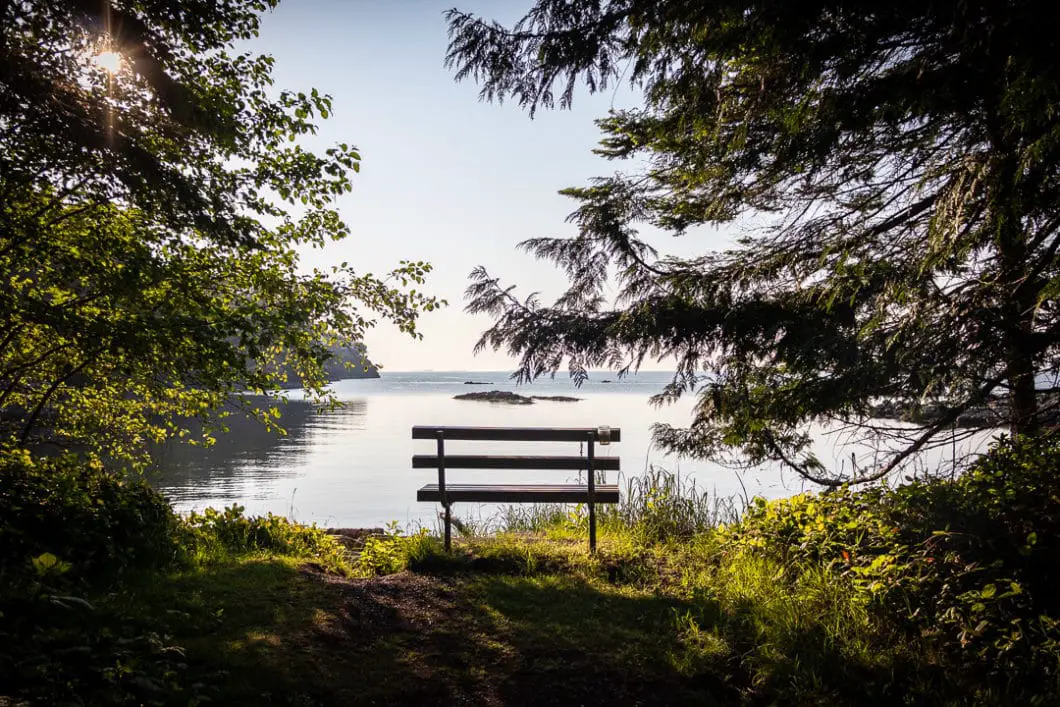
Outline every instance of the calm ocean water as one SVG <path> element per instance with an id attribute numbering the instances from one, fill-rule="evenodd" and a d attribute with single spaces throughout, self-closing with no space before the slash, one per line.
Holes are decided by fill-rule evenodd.
<path id="1" fill-rule="evenodd" d="M 693 399 L 663 408 L 652 407 L 647 400 L 671 378 L 667 373 L 647 372 L 619 380 L 612 374 L 596 374 L 579 389 L 565 376 L 516 387 L 506 372 L 384 372 L 380 379 L 338 381 L 333 387 L 344 408 L 320 413 L 312 406 L 294 399 L 283 408 L 281 422 L 287 430 L 286 437 L 267 433 L 255 422 L 233 420 L 230 433 L 218 437 L 217 444 L 207 450 L 172 444 L 157 451 L 160 470 L 151 480 L 182 511 L 240 503 L 252 514 L 270 512 L 328 526 L 373 527 L 389 522 L 434 525 L 438 507 L 414 501 L 417 487 L 436 481 L 436 471 L 411 469 L 412 454 L 433 452 L 433 442 L 410 440 L 412 425 L 619 427 L 623 439 L 606 453 L 621 457 L 622 477 L 642 473 L 648 464 L 663 466 L 695 481 L 699 488 L 724 497 L 746 493 L 779 498 L 805 489 L 799 477 L 771 466 L 742 473 L 742 484 L 735 471 L 714 464 L 664 455 L 650 445 L 650 426 L 657 421 L 681 424 L 688 422 Z M 446 451 L 473 453 L 578 453 L 577 444 L 553 443 L 449 442 Z M 452 470 L 446 478 L 453 482 L 518 481 L 564 482 L 577 472 Z M 572 395 L 583 399 L 577 402 L 539 402 L 524 406 L 452 399 L 457 394 L 495 389 L 515 391 L 525 395 Z M 460 503 L 453 508 L 457 516 L 487 518 L 497 509 Z M 842 457 L 832 437 L 822 434 L 817 454 L 825 459 Z M 486 382 L 490 385 L 465 385 L 468 380 Z"/>

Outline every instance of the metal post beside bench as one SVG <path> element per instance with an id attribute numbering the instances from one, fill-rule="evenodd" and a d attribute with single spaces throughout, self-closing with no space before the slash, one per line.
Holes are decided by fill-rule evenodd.
<path id="1" fill-rule="evenodd" d="M 444 509 L 444 542 L 447 553 L 451 548 L 451 504 L 457 502 L 532 503 L 587 503 L 589 520 L 589 545 L 592 552 L 596 547 L 596 503 L 619 503 L 618 484 L 595 484 L 595 472 L 599 470 L 620 471 L 620 458 L 595 456 L 595 445 L 621 441 L 621 430 L 616 428 L 514 428 L 413 426 L 412 439 L 434 439 L 437 443 L 437 455 L 413 455 L 412 467 L 417 469 L 434 468 L 438 469 L 438 483 L 425 485 L 417 491 L 417 502 L 440 502 Z M 506 441 L 562 441 L 587 443 L 586 456 L 545 456 L 445 455 L 445 440 Z M 488 484 L 484 485 L 446 484 L 446 469 L 483 469 L 586 470 L 586 484 L 520 484 Z"/>

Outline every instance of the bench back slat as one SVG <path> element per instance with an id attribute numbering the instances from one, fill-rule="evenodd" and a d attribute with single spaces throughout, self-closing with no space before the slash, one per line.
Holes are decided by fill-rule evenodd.
<path id="1" fill-rule="evenodd" d="M 444 492 L 450 502 L 530 503 L 586 503 L 590 500 L 587 488 L 583 485 L 520 485 L 516 486 L 494 485 L 459 485 L 450 487 Z M 605 485 L 596 487 L 594 497 L 595 503 L 619 503 L 619 487 L 615 485 Z M 442 494 L 435 485 L 427 485 L 417 491 L 417 500 L 423 502 L 442 501 Z"/>
<path id="2" fill-rule="evenodd" d="M 412 439 L 436 439 L 440 431 L 445 440 L 531 441 L 563 441 L 578 442 L 587 440 L 591 434 L 597 440 L 597 428 L 526 428 L 480 427 L 428 426 L 413 426 L 412 431 Z M 621 432 L 619 428 L 610 428 L 610 442 L 621 442 Z"/>
<path id="3" fill-rule="evenodd" d="M 444 464 L 446 469 L 492 469 L 583 470 L 588 468 L 588 458 L 580 456 L 513 456 L 444 454 Z M 412 460 L 412 467 L 416 469 L 439 468 L 440 458 L 436 455 L 413 455 Z M 597 470 L 620 470 L 620 457 L 594 457 L 593 468 Z"/>

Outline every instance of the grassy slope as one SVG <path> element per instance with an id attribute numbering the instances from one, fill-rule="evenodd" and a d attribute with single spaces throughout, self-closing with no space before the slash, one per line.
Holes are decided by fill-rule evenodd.
<path id="1" fill-rule="evenodd" d="M 673 660 L 683 649 L 673 619 L 686 605 L 679 599 L 647 589 L 613 584 L 555 568 L 532 574 L 511 574 L 516 567 L 496 565 L 492 571 L 423 573 L 402 573 L 374 579 L 346 579 L 315 572 L 292 558 L 247 559 L 178 576 L 140 589 L 137 601 L 143 614 L 167 617 L 162 629 L 186 649 L 192 679 L 214 680 L 219 671 L 229 671 L 219 702 L 246 704 L 610 704 L 714 703 L 731 692 L 712 676 L 682 674 Z"/>
<path id="2" fill-rule="evenodd" d="M 768 702 L 779 691 L 807 703 L 890 704 L 893 696 L 872 691 L 896 669 L 896 651 L 874 644 L 867 622 L 833 583 L 783 589 L 774 567 L 748 562 L 730 563 L 727 577 L 711 573 L 710 546 L 644 549 L 621 537 L 605 538 L 598 558 L 588 558 L 583 539 L 506 534 L 495 538 L 464 541 L 452 560 L 433 553 L 420 560 L 417 571 L 369 579 L 348 579 L 324 574 L 290 557 L 246 558 L 182 574 L 142 588 L 134 601 L 145 616 L 165 616 L 163 630 L 187 650 L 191 678 L 212 682 L 225 670 L 219 703 L 306 705 L 383 704 L 732 704 Z"/>
<path id="3" fill-rule="evenodd" d="M 44 704 L 182 705 L 219 704 L 710 704 L 891 705 L 1056 704 L 1060 688 L 1060 627 L 1055 562 L 1060 514 L 1060 447 L 1035 444 L 1003 446 L 958 480 L 752 503 L 736 523 L 725 508 L 659 474 L 625 495 L 624 505 L 601 516 L 601 552 L 586 553 L 584 518 L 577 510 L 536 506 L 501 517 L 495 535 L 460 539 L 452 556 L 424 533 L 342 540 L 278 517 L 246 518 L 239 506 L 176 520 L 157 496 L 81 467 L 19 474 L 9 499 L 35 498 L 33 514 L 5 514 L 22 522 L 0 532 L 8 550 L 0 569 L 10 580 L 0 596 L 0 705 L 21 696 Z M 460 522 L 460 534 L 475 535 L 476 527 Z"/>

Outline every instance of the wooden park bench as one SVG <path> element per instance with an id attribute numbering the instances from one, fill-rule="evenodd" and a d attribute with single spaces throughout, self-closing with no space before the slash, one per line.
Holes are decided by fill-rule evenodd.
<path id="1" fill-rule="evenodd" d="M 590 551 L 596 551 L 596 526 L 595 505 L 601 503 L 619 503 L 618 484 L 596 484 L 595 471 L 620 471 L 619 457 L 600 457 L 595 454 L 597 444 L 604 445 L 620 441 L 621 434 L 618 428 L 525 428 L 413 426 L 412 439 L 432 439 L 437 441 L 437 453 L 433 455 L 413 455 L 412 466 L 416 469 L 437 468 L 439 483 L 425 485 L 417 491 L 417 502 L 440 502 L 444 509 L 444 542 L 447 553 L 451 548 L 451 504 L 458 502 L 508 503 L 585 503 L 588 509 Z M 516 456 L 445 454 L 445 440 L 506 441 L 548 441 L 579 442 L 587 444 L 585 456 Z M 584 470 L 585 484 L 496 484 L 474 485 L 446 483 L 446 469 L 535 470 Z"/>

